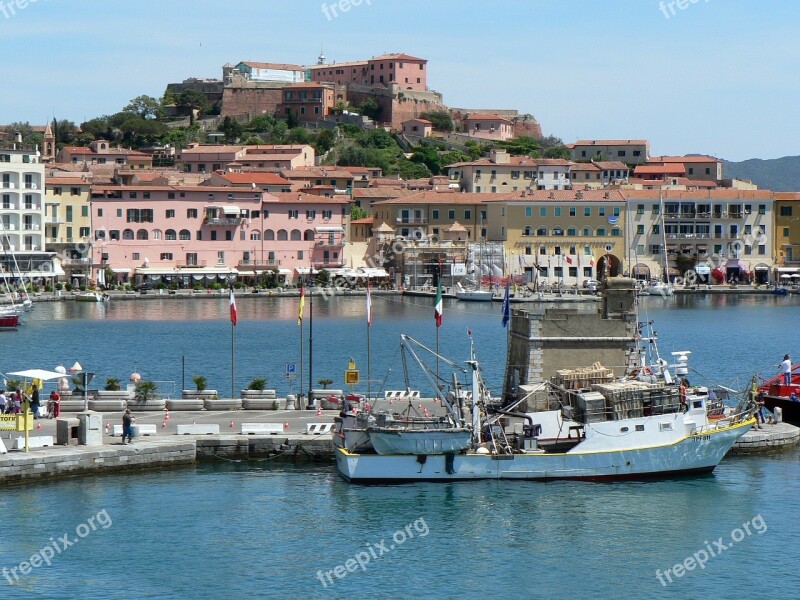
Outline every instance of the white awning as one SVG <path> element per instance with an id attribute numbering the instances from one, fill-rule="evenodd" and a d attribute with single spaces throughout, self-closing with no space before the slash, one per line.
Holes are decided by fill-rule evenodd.
<path id="1" fill-rule="evenodd" d="M 284 275 L 290 275 L 293 273 L 293 269 L 279 268 L 278 271 L 279 274 Z"/>
<path id="2" fill-rule="evenodd" d="M 777 272 L 782 273 L 795 273 L 800 272 L 800 268 L 794 268 L 780 267 L 776 269 Z"/>
<path id="3" fill-rule="evenodd" d="M 319 233 L 344 233 L 344 229 L 341 227 L 327 226 L 319 226 L 315 227 L 315 231 Z"/>
<path id="4" fill-rule="evenodd" d="M 389 277 L 389 273 L 385 269 L 381 268 L 362 268 L 357 271 L 357 274 L 362 274 L 369 278 L 378 278 Z"/>
<path id="5" fill-rule="evenodd" d="M 111 267 L 111 269 L 114 273 L 123 274 L 130 274 L 132 270 L 129 268 L 123 268 Z"/>

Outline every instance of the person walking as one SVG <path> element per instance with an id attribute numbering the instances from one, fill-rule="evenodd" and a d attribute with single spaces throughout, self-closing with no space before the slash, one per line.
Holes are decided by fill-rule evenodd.
<path id="1" fill-rule="evenodd" d="M 1 389 L 0 390 L 0 414 L 4 414 L 6 412 L 7 400 L 6 396 L 5 395 L 5 390 Z"/>
<path id="2" fill-rule="evenodd" d="M 58 418 L 60 415 L 60 395 L 57 390 L 53 390 L 50 395 L 49 401 L 48 412 L 50 418 Z"/>
<path id="3" fill-rule="evenodd" d="M 32 388 L 30 405 L 30 409 L 35 419 L 39 419 L 40 403 L 40 398 L 38 386 L 33 383 Z"/>
<path id="4" fill-rule="evenodd" d="M 132 443 L 132 435 L 133 437 L 132 425 L 136 418 L 132 416 L 130 409 L 126 409 L 123 415 L 122 419 L 123 423 L 122 440 L 122 444 L 125 445 L 128 443 Z M 126 437 L 128 441 L 126 443 Z"/>
<path id="5" fill-rule="evenodd" d="M 783 375 L 784 381 L 784 385 L 791 385 L 791 379 L 792 363 L 789 354 L 786 354 L 783 361 L 781 362 L 779 366 Z"/>

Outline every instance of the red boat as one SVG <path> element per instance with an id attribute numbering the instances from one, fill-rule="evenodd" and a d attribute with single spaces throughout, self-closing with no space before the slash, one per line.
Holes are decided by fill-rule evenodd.
<path id="1" fill-rule="evenodd" d="M 19 316 L 15 314 L 8 314 L 4 315 L 0 315 L 0 330 L 13 330 L 18 328 L 19 322 Z"/>
<path id="2" fill-rule="evenodd" d="M 782 411 L 782 417 L 784 421 L 796 425 L 800 424 L 800 372 L 793 371 L 790 385 L 784 384 L 784 377 L 782 373 L 766 381 L 763 385 L 758 388 L 759 396 L 763 402 L 765 407 L 772 411 L 776 407 L 780 407 Z"/>

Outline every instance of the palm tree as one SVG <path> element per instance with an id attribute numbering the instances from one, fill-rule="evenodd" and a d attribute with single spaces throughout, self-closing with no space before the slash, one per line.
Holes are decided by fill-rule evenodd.
<path id="1" fill-rule="evenodd" d="M 111 377 L 113 378 L 106 378 L 105 383 L 105 391 L 120 391 L 121 388 L 120 383 L 120 379 Z"/>
<path id="2" fill-rule="evenodd" d="M 207 378 L 203 376 L 195 376 L 191 378 L 195 384 L 198 392 L 201 392 L 205 390 L 207 386 Z"/>
<path id="3" fill-rule="evenodd" d="M 248 385 L 247 389 L 250 390 L 263 391 L 267 385 L 268 381 L 266 378 L 262 378 L 254 377 Z"/>
<path id="4" fill-rule="evenodd" d="M 135 399 L 139 401 L 145 402 L 156 397 L 157 387 L 156 382 L 144 380 L 146 381 L 140 381 L 135 384 Z"/>
<path id="5" fill-rule="evenodd" d="M 318 384 L 323 386 L 323 389 L 328 389 L 328 386 L 332 384 L 334 380 L 330 379 L 318 379 Z"/>

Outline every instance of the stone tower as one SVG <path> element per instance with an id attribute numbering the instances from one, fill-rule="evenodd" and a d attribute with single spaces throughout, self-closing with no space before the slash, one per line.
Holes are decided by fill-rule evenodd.
<path id="1" fill-rule="evenodd" d="M 55 160 L 56 154 L 56 139 L 51 126 L 51 122 L 48 121 L 43 137 L 42 162 L 51 162 Z"/>

